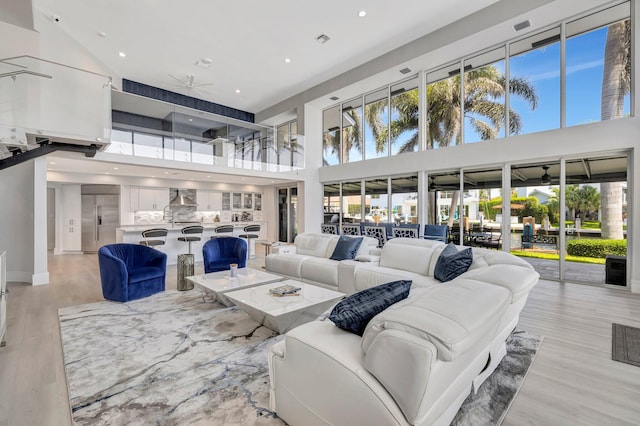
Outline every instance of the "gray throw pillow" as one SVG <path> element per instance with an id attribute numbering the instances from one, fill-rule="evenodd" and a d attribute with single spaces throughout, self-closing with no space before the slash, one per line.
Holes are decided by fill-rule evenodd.
<path id="1" fill-rule="evenodd" d="M 330 259 L 339 261 L 344 260 L 353 260 L 363 240 L 362 237 L 358 237 L 340 236 L 335 248 L 330 258 Z"/>
<path id="2" fill-rule="evenodd" d="M 468 270 L 473 261 L 473 256 L 471 248 L 469 248 L 458 251 L 456 247 L 453 243 L 449 243 L 441 253 L 437 261 L 434 273 L 435 278 L 442 282 L 450 281 L 462 274 Z"/>
<path id="3" fill-rule="evenodd" d="M 376 315 L 392 305 L 408 297 L 412 282 L 409 280 L 400 280 L 377 286 L 352 294 L 344 299 L 336 305 L 329 316 L 329 318 L 337 327 L 361 336 L 370 320 Z"/>

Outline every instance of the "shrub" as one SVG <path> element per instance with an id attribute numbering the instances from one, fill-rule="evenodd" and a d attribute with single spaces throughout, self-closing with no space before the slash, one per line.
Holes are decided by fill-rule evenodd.
<path id="1" fill-rule="evenodd" d="M 608 255 L 626 256 L 627 241 L 625 240 L 584 239 L 575 239 L 577 240 L 572 240 L 567 243 L 567 252 L 569 255 L 586 257 L 600 258 L 604 258 Z"/>

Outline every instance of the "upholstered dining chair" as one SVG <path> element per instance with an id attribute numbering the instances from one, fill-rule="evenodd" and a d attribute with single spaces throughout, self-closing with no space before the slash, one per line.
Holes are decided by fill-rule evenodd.
<path id="1" fill-rule="evenodd" d="M 321 224 L 321 233 L 326 234 L 331 234 L 338 235 L 338 225 L 336 224 Z"/>
<path id="2" fill-rule="evenodd" d="M 108 300 L 123 302 L 143 298 L 165 290 L 167 255 L 155 249 L 140 244 L 110 244 L 100 248 L 98 252 L 99 265 L 103 296 Z"/>
<path id="3" fill-rule="evenodd" d="M 432 225 L 429 224 L 425 225 L 423 237 L 426 239 L 442 241 L 442 242 L 447 243 L 448 240 L 449 228 L 447 225 Z"/>
<path id="4" fill-rule="evenodd" d="M 419 234 L 419 224 L 413 225 L 406 225 L 393 227 L 392 232 L 393 239 L 394 238 L 402 237 L 407 238 L 418 238 Z"/>
<path id="5" fill-rule="evenodd" d="M 240 269 L 246 267 L 247 249 L 247 244 L 245 240 L 241 238 L 231 237 L 218 237 L 211 239 L 204 244 L 202 249 L 203 253 L 204 267 L 205 273 L 221 271 L 230 269 L 230 264 L 236 263 Z"/>
<path id="6" fill-rule="evenodd" d="M 370 237 L 376 238 L 378 241 L 378 247 L 383 247 L 387 240 L 387 235 L 385 226 L 364 226 L 364 235 Z"/>
<path id="7" fill-rule="evenodd" d="M 341 234 L 344 235 L 360 236 L 361 232 L 360 225 L 356 224 L 345 224 L 341 225 Z"/>

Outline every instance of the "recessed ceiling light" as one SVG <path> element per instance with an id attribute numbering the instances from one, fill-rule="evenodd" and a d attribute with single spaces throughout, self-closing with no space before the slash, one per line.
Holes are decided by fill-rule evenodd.
<path id="1" fill-rule="evenodd" d="M 358 12 L 358 16 L 361 17 L 365 17 L 367 13 L 366 11 L 362 10 Z"/>
<path id="2" fill-rule="evenodd" d="M 124 52 L 119 52 L 118 55 L 123 58 L 126 57 L 126 53 Z"/>
<path id="3" fill-rule="evenodd" d="M 153 175 L 150 177 L 154 178 L 157 177 Z"/>
<path id="4" fill-rule="evenodd" d="M 236 89 L 235 92 L 236 93 L 240 93 L 240 89 Z"/>
<path id="5" fill-rule="evenodd" d="M 286 58 L 284 59 L 285 63 L 290 63 L 291 61 L 291 59 L 290 58 Z"/>
<path id="6" fill-rule="evenodd" d="M 117 167 L 113 167 L 113 170 L 119 170 L 119 168 Z"/>
<path id="7" fill-rule="evenodd" d="M 188 121 L 191 122 L 194 120 L 191 118 L 189 118 Z"/>
<path id="8" fill-rule="evenodd" d="M 209 176 L 208 174 L 207 178 L 211 178 L 210 174 Z"/>
<path id="9" fill-rule="evenodd" d="M 57 163 L 53 161 L 50 162 L 51 165 L 55 165 Z"/>
<path id="10" fill-rule="evenodd" d="M 109 172 L 105 172 L 105 175 L 109 175 L 110 173 Z"/>
<path id="11" fill-rule="evenodd" d="M 97 33 L 98 35 L 99 36 L 103 38 L 106 38 L 107 36 L 107 34 L 105 32 L 101 31 Z"/>
<path id="12" fill-rule="evenodd" d="M 167 171 L 165 171 L 164 174 L 169 174 L 169 172 Z"/>

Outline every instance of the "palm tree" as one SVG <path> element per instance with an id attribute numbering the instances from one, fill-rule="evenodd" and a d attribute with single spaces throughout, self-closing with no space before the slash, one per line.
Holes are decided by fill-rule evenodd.
<path id="1" fill-rule="evenodd" d="M 603 121 L 622 117 L 625 96 L 630 90 L 631 64 L 631 42 L 630 19 L 609 25 L 606 40 L 601 101 L 601 117 Z M 622 206 L 622 182 L 602 182 L 600 186 L 602 213 L 601 218 L 601 234 L 603 239 L 623 239 Z"/>

